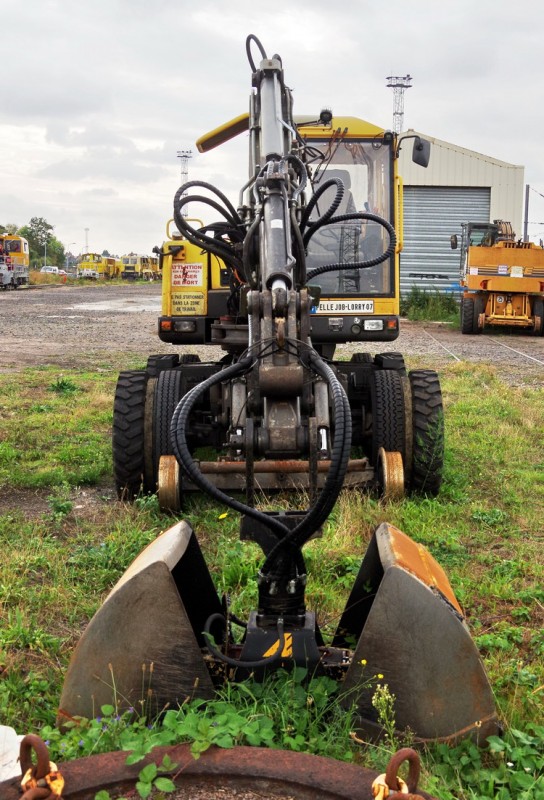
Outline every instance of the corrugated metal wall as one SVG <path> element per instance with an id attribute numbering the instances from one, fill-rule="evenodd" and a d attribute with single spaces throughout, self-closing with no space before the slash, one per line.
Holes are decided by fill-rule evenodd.
<path id="1" fill-rule="evenodd" d="M 461 222 L 480 221 L 486 222 L 490 220 L 490 187 L 404 186 L 404 246 L 400 257 L 401 293 L 406 294 L 413 285 L 428 290 L 453 291 L 458 287 L 460 251 L 451 249 L 450 238 L 453 233 L 461 234 Z"/>

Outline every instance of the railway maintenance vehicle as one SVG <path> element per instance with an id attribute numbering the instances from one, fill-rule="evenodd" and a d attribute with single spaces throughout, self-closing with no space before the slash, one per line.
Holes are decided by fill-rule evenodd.
<path id="1" fill-rule="evenodd" d="M 492 222 L 467 222 L 462 225 L 462 234 L 460 243 L 456 234 L 451 237 L 451 248 L 455 249 L 460 245 L 460 284 L 463 290 L 461 301 L 461 330 L 463 334 L 480 334 L 487 328 L 508 328 L 531 333 L 537 336 L 544 335 L 544 248 L 534 243 L 517 240 L 510 222 L 496 219 Z"/>
<path id="2" fill-rule="evenodd" d="M 367 678 L 381 674 L 395 698 L 396 726 L 420 740 L 452 740 L 471 735 L 482 741 L 499 727 L 491 689 L 461 609 L 444 571 L 424 547 L 387 522 L 375 530 L 332 636 L 306 603 L 307 568 L 302 548 L 321 534 L 342 490 L 367 491 L 373 487 L 397 498 L 406 490 L 432 495 L 439 491 L 443 457 L 442 399 L 437 374 L 407 369 L 401 354 L 388 350 L 370 357 L 361 343 L 394 341 L 398 333 L 398 266 L 401 184 L 395 170 L 402 141 L 392 132 L 328 112 L 296 118 L 280 55 L 268 57 L 260 41 L 252 34 L 245 43 L 252 75 L 249 111 L 198 140 L 201 153 L 239 133 L 249 133 L 250 171 L 236 208 L 219 189 L 196 180 L 182 185 L 174 197 L 174 229 L 162 250 L 164 300 L 158 334 L 174 345 L 216 344 L 223 359 L 205 364 L 188 351 L 151 357 L 146 369 L 120 373 L 114 401 L 113 442 L 115 479 L 121 499 L 158 490 L 162 505 L 178 512 L 188 491 L 200 490 L 241 517 L 240 536 L 261 546 L 264 556 L 256 578 L 258 602 L 245 621 L 233 613 L 229 596 L 219 596 L 193 528 L 183 518 L 154 540 L 127 569 L 87 627 L 73 655 L 60 700 L 59 721 L 93 714 L 114 696 L 121 706 L 135 706 L 142 698 L 142 679 L 159 711 L 193 696 L 212 698 L 218 684 L 298 666 L 342 680 L 342 702 L 357 709 L 357 728 L 379 733 L 379 721 L 371 700 L 376 687 Z M 303 486 L 307 509 L 269 510 L 275 491 Z M 185 206 L 208 197 L 219 221 L 200 225 L 184 216 Z M 335 346 L 349 342 L 355 347 L 351 361 L 334 360 Z M 414 136 L 414 159 L 427 162 L 427 145 Z M 262 494 L 270 498 L 263 511 Z"/>

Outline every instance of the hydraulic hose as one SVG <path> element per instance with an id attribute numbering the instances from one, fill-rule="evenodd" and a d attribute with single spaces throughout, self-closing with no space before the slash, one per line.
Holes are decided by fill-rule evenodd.
<path id="1" fill-rule="evenodd" d="M 246 51 L 248 59 L 252 72 L 256 72 L 256 68 L 251 52 L 251 42 L 255 42 L 260 52 L 261 56 L 263 60 L 267 59 L 266 53 L 260 41 L 254 34 L 249 34 L 246 39 Z"/>
<path id="2" fill-rule="evenodd" d="M 315 268 L 308 273 L 307 279 L 310 280 L 318 275 L 331 271 L 361 269 L 366 269 L 377 265 L 383 262 L 394 254 L 396 246 L 396 234 L 393 226 L 386 220 L 380 216 L 364 212 L 357 212 L 357 213 L 341 215 L 336 217 L 332 217 L 323 225 L 331 225 L 346 221 L 364 220 L 378 223 L 387 230 L 390 238 L 388 249 L 378 257 L 366 261 L 358 262 L 334 263 Z M 319 228 L 324 226 L 319 224 Z"/>
<path id="3" fill-rule="evenodd" d="M 313 235 L 318 229 L 327 223 L 339 206 L 345 193 L 345 189 L 343 181 L 339 178 L 331 178 L 320 185 L 316 191 L 312 196 L 303 214 L 301 221 L 301 230 L 304 235 L 304 244 L 306 246 Z M 330 206 L 316 222 L 304 233 L 310 216 L 319 199 L 327 189 L 335 185 L 338 187 L 334 198 Z"/>
<path id="4" fill-rule="evenodd" d="M 190 414 L 199 397 L 217 383 L 221 383 L 243 374 L 250 369 L 254 361 L 253 356 L 249 355 L 244 358 L 225 368 L 198 384 L 183 397 L 178 404 L 172 417 L 170 431 L 172 446 L 176 458 L 190 479 L 204 491 L 212 497 L 242 514 L 249 516 L 263 524 L 280 536 L 284 536 L 289 530 L 285 525 L 276 519 L 238 501 L 223 492 L 206 479 L 199 469 L 192 457 L 187 444 L 186 430 Z"/>
<path id="5" fill-rule="evenodd" d="M 235 510 L 260 522 L 276 534 L 279 540 L 267 557 L 263 572 L 269 568 L 282 549 L 301 549 L 304 543 L 327 518 L 342 488 L 349 458 L 351 443 L 351 417 L 348 401 L 342 386 L 331 369 L 316 352 L 308 348 L 309 366 L 329 383 L 333 400 L 335 429 L 330 468 L 324 485 L 314 505 L 298 526 L 291 530 L 277 519 L 239 501 L 223 492 L 215 486 L 201 473 L 192 457 L 187 444 L 186 430 L 191 412 L 199 397 L 217 383 L 227 381 L 248 371 L 254 362 L 253 356 L 249 355 L 198 384 L 180 400 L 173 414 L 170 431 L 173 451 L 178 461 L 190 479 L 210 496 Z"/>
<path id="6" fill-rule="evenodd" d="M 231 666 L 252 669 L 269 666 L 280 660 L 284 648 L 285 638 L 283 619 L 279 616 L 276 623 L 279 642 L 277 650 L 270 656 L 254 661 L 245 661 L 232 658 L 221 652 L 217 646 L 212 641 L 211 627 L 215 621 L 223 620 L 226 628 L 227 621 L 223 615 L 219 613 L 213 613 L 206 621 L 204 627 L 204 632 L 206 636 L 206 644 L 211 653 L 219 660 Z"/>
<path id="7" fill-rule="evenodd" d="M 244 237 L 245 231 L 238 213 L 226 196 L 211 184 L 199 181 L 189 181 L 181 186 L 177 191 L 174 198 L 173 211 L 174 220 L 179 230 L 184 233 L 190 242 L 209 251 L 224 260 L 227 265 L 242 272 L 243 266 L 241 259 L 237 256 L 234 246 L 221 239 L 209 236 L 191 226 L 183 216 L 181 212 L 182 208 L 190 202 L 201 202 L 212 207 L 222 215 L 231 229 L 230 234 L 237 243 Z M 223 204 L 222 206 L 210 197 L 199 195 L 187 195 L 186 193 L 189 188 L 197 186 L 204 188 L 216 195 Z M 225 227 L 224 234 L 228 233 L 229 228 Z"/>
<path id="8" fill-rule="evenodd" d="M 261 571 L 265 573 L 270 569 L 283 548 L 295 547 L 300 549 L 316 530 L 329 516 L 343 486 L 351 449 L 351 416 L 349 402 L 342 386 L 331 369 L 315 351 L 310 351 L 309 358 L 313 369 L 328 381 L 331 388 L 334 409 L 335 433 L 331 457 L 331 465 L 323 488 L 314 505 L 300 523 L 275 545 L 268 555 Z"/>

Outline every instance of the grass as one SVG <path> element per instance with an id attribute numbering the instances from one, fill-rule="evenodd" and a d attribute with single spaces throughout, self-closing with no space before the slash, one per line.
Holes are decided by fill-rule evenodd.
<path id="1" fill-rule="evenodd" d="M 460 323 L 459 300 L 454 294 L 437 290 L 431 291 L 413 286 L 408 293 L 401 296 L 400 311 L 401 315 L 413 321 L 428 320 L 454 323 L 458 328 Z"/>
<path id="2" fill-rule="evenodd" d="M 542 526 L 544 515 L 544 390 L 506 385 L 494 367 L 458 363 L 447 367 L 440 373 L 445 402 L 446 452 L 445 481 L 439 498 L 409 498 L 387 505 L 358 493 L 343 493 L 322 534 L 304 549 L 309 572 L 308 606 L 317 612 L 325 635 L 333 630 L 375 526 L 385 519 L 427 546 L 445 569 L 478 644 L 506 726 L 507 735 L 482 753 L 467 742 L 455 748 L 436 746 L 425 755 L 426 789 L 442 798 L 527 798 L 544 796 L 539 770 L 544 756 L 542 713 L 544 694 L 544 570 Z M 99 728 L 90 720 L 88 733 L 79 729 L 63 739 L 52 729 L 65 668 L 81 631 L 111 587 L 138 552 L 173 520 L 159 512 L 155 498 L 143 498 L 131 506 L 112 501 L 110 437 L 112 397 L 118 370 L 140 366 L 120 358 L 92 363 L 88 369 L 60 371 L 51 367 L 0 374 L 0 488 L 3 498 L 16 491 L 39 499 L 43 507 L 34 513 L 11 511 L 0 515 L 0 676 L 0 721 L 22 732 L 46 731 L 63 757 L 141 741 L 141 747 L 167 737 L 162 722 L 138 734 L 143 721 L 133 717 L 120 726 L 114 708 Z M 382 771 L 387 759 L 382 748 L 361 747 L 349 737 L 350 718 L 332 721 L 337 704 L 331 687 L 319 687 L 333 703 L 313 730 L 281 732 L 282 721 L 272 716 L 276 688 L 264 697 L 254 698 L 261 689 L 229 687 L 217 703 L 230 703 L 234 711 L 208 706 L 216 724 L 191 732 L 192 721 L 174 723 L 198 749 L 214 736 L 229 735 L 236 744 L 273 733 L 275 744 L 359 760 Z M 233 611 L 244 616 L 256 603 L 255 575 L 261 556 L 256 546 L 238 541 L 236 515 L 201 498 L 190 500 L 184 516 L 195 528 L 220 592 L 231 594 Z M 78 508 L 82 491 L 94 485 L 94 512 Z M 262 722 L 245 732 L 239 716 L 247 721 L 248 702 Z M 292 675 L 283 689 L 303 698 Z M 309 725 L 309 719 L 292 707 L 290 717 Z M 336 750 L 326 737 L 333 730 Z M 411 359 L 410 368 L 427 365 Z"/>

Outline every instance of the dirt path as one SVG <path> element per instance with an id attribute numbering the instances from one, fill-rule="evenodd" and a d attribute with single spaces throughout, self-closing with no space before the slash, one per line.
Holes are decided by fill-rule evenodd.
<path id="1" fill-rule="evenodd" d="M 154 353 L 180 352 L 178 348 L 161 342 L 157 335 L 157 321 L 161 308 L 161 284 L 135 285 L 57 286 L 0 293 L 0 371 L 18 369 L 24 366 L 54 364 L 68 368 L 78 366 L 86 360 L 93 361 L 102 354 L 123 352 L 145 356 Z M 402 321 L 400 337 L 392 344 L 349 345 L 339 348 L 338 355 L 347 357 L 355 350 L 374 352 L 397 350 L 407 356 L 425 356 L 427 366 L 438 370 L 457 360 L 500 365 L 504 379 L 511 384 L 541 385 L 544 380 L 544 338 L 518 334 L 491 333 L 479 336 L 465 336 L 448 325 Z M 222 352 L 216 347 L 190 347 L 188 352 L 198 352 L 204 360 L 217 360 Z"/>

